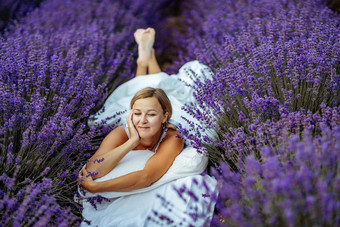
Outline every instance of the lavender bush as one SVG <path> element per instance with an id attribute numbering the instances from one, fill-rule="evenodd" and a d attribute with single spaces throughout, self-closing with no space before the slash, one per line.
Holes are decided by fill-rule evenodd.
<path id="1" fill-rule="evenodd" d="M 340 119 L 339 97 L 340 51 L 340 36 L 339 15 L 326 7 L 325 1 L 257 1 L 220 1 L 200 2 L 195 4 L 196 10 L 186 10 L 185 23 L 192 25 L 189 32 L 182 35 L 188 37 L 188 42 L 179 39 L 179 45 L 186 45 L 190 47 L 179 54 L 178 65 L 194 57 L 209 66 L 215 74 L 212 78 L 196 82 L 195 95 L 197 101 L 184 109 L 197 119 L 199 123 L 190 122 L 194 129 L 181 129 L 181 133 L 198 149 L 208 151 L 210 159 L 218 171 L 211 171 L 224 185 L 217 203 L 213 226 L 335 226 L 339 223 L 339 198 L 338 194 L 339 168 L 339 146 L 338 139 Z M 215 137 L 209 137 L 204 133 L 211 130 L 217 132 Z"/>
<path id="2" fill-rule="evenodd" d="M 204 49 L 212 51 L 215 47 L 219 47 L 224 41 L 224 36 L 227 34 L 234 35 L 241 31 L 243 27 L 247 26 L 248 22 L 255 18 L 262 18 L 269 17 L 276 13 L 282 8 L 291 8 L 293 5 L 285 1 L 279 1 L 280 8 L 270 0 L 257 0 L 235 1 L 230 0 L 226 1 L 215 0 L 209 1 L 204 0 L 202 1 L 184 1 L 181 5 L 181 14 L 179 18 L 178 26 L 179 28 L 176 35 L 175 45 L 179 47 L 176 54 L 177 58 L 172 65 L 167 68 L 167 70 L 174 72 L 185 63 L 202 55 L 202 50 Z M 214 53 L 210 52 L 204 57 L 210 58 L 214 58 Z M 209 63 L 206 58 L 204 63 Z"/>
<path id="3" fill-rule="evenodd" d="M 160 17 L 162 8 L 167 1 L 152 3 L 141 1 L 64 1 L 51 0 L 42 3 L 41 7 L 35 10 L 18 24 L 7 31 L 0 39 L 0 156 L 1 169 L 0 204 L 2 212 L 1 225 L 65 225 L 80 223 L 79 209 L 73 200 L 76 184 L 75 180 L 80 167 L 84 164 L 90 152 L 97 149 L 102 139 L 115 125 L 90 129 L 86 123 L 89 116 L 99 109 L 110 92 L 120 83 L 132 77 L 135 69 L 134 56 L 136 50 L 133 35 L 135 29 L 154 23 Z"/>
<path id="4" fill-rule="evenodd" d="M 339 195 L 340 185 L 340 173 L 339 169 L 340 157 L 339 153 L 340 147 L 340 127 L 335 125 L 332 129 L 325 124 L 320 124 L 321 135 L 314 138 L 312 130 L 305 130 L 300 141 L 300 135 L 291 135 L 286 128 L 286 137 L 278 148 L 264 147 L 260 150 L 264 161 L 260 162 L 255 157 L 250 155 L 246 159 L 244 172 L 231 171 L 228 165 L 221 163 L 220 168 L 213 173 L 223 184 L 216 207 L 219 212 L 213 217 L 212 226 L 338 226 L 340 221 L 340 199 Z"/>
<path id="5" fill-rule="evenodd" d="M 271 17 L 256 18 L 247 21 L 247 25 L 240 31 L 232 35 L 226 32 L 224 40 L 220 45 L 218 39 L 215 43 L 213 36 L 205 36 L 206 47 L 196 51 L 198 59 L 210 66 L 215 73 L 212 79 L 196 82 L 196 96 L 198 103 L 185 108 L 189 112 L 209 128 L 218 132 L 218 138 L 211 138 L 200 134 L 201 127 L 197 126 L 196 130 L 189 132 L 183 129 L 183 133 L 190 139 L 195 147 L 209 150 L 213 160 L 223 160 L 234 163 L 238 158 L 255 151 L 260 160 L 260 155 L 255 146 L 272 143 L 267 137 L 273 137 L 272 133 L 263 131 L 264 126 L 285 119 L 291 113 L 304 116 L 314 128 L 314 133 L 318 133 L 319 120 L 328 117 L 325 112 L 338 112 L 340 89 L 338 85 L 340 68 L 339 61 L 340 51 L 339 16 L 324 6 L 308 1 L 293 7 L 283 7 L 275 3 L 269 8 L 274 12 Z M 292 126 L 292 130 L 298 130 L 305 125 L 298 123 Z M 328 121 L 338 123 L 337 117 Z M 271 132 L 277 130 L 277 128 L 270 128 Z M 265 140 L 259 138 L 263 133 Z M 280 7 L 273 11 L 272 7 Z M 214 11 L 214 15 L 220 15 Z"/>
<path id="6" fill-rule="evenodd" d="M 66 226 L 75 225 L 79 222 L 79 218 L 75 216 L 70 212 L 70 208 L 61 207 L 57 202 L 52 180 L 48 178 L 44 178 L 39 182 L 34 182 L 28 178 L 23 182 L 16 182 L 16 177 L 11 178 L 3 174 L 0 178 L 0 182 L 10 189 L 13 189 L 14 185 L 18 183 L 21 187 L 16 194 L 12 191 L 4 193 L 6 192 L 1 191 L 1 200 L 0 204 L 1 210 L 1 226 L 44 226 L 51 225 Z M 20 166 L 16 168 L 19 170 Z"/>
<path id="7" fill-rule="evenodd" d="M 14 20 L 18 20 L 37 7 L 41 4 L 42 0 L 2 0 L 0 3 L 0 32 L 1 32 L 5 29 L 8 24 L 13 23 Z"/>
<path id="8" fill-rule="evenodd" d="M 207 53 L 204 57 L 209 58 L 207 59 L 200 58 L 207 64 L 209 59 L 216 57 L 215 53 L 211 52 L 215 47 L 219 47 L 225 40 L 225 35 L 237 36 L 242 31 L 244 27 L 247 27 L 252 20 L 260 18 L 268 18 L 268 20 L 274 16 L 280 14 L 282 10 L 296 9 L 297 5 L 300 7 L 305 4 L 315 4 L 320 10 L 326 8 L 326 5 L 331 6 L 337 6 L 337 0 L 320 0 L 314 1 L 288 0 L 280 0 L 275 2 L 268 0 L 248 0 L 242 1 L 226 0 L 228 1 L 214 0 L 210 1 L 204 0 L 200 1 L 181 1 L 180 14 L 176 23 L 177 29 L 175 36 L 174 45 L 177 46 L 176 53 L 177 59 L 166 69 L 176 74 L 178 68 L 188 61 L 196 59 L 198 55 L 202 56 L 202 50 L 206 49 Z"/>

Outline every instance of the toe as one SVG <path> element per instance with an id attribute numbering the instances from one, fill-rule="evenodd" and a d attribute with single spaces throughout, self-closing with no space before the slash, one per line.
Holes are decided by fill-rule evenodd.
<path id="1" fill-rule="evenodd" d="M 144 29 L 137 29 L 134 34 L 137 35 L 143 33 Z"/>
<path id="2" fill-rule="evenodd" d="M 156 34 L 155 33 L 155 29 L 151 28 L 150 29 L 150 33 Z"/>

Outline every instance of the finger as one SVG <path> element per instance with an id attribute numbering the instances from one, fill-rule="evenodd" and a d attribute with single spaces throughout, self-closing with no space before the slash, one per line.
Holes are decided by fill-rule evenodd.
<path id="1" fill-rule="evenodd" d="M 128 116 L 127 119 L 127 120 L 128 126 L 129 124 L 132 119 L 132 111 L 131 111 Z"/>
<path id="2" fill-rule="evenodd" d="M 82 171 L 82 175 L 83 177 L 87 177 L 87 172 L 85 168 L 83 168 Z"/>
<path id="3" fill-rule="evenodd" d="M 133 120 L 132 122 L 133 118 L 133 114 L 131 113 L 130 113 L 127 123 L 128 123 L 128 127 L 131 128 L 133 127 Z"/>
<path id="4" fill-rule="evenodd" d="M 80 170 L 77 178 L 77 181 L 80 185 L 81 183 L 82 182 L 84 178 L 82 170 Z"/>
<path id="5" fill-rule="evenodd" d="M 80 183 L 83 177 L 82 173 L 80 172 L 82 171 L 80 171 L 77 178 L 77 182 Z"/>
<path id="6" fill-rule="evenodd" d="M 86 175 L 88 172 L 85 168 L 82 170 L 84 175 Z"/>
<path id="7" fill-rule="evenodd" d="M 133 113 L 131 111 L 129 118 L 129 119 L 131 122 L 132 124 L 133 117 Z"/>

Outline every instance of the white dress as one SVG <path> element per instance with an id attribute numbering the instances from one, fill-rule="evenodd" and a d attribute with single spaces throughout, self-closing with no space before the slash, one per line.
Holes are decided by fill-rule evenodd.
<path id="1" fill-rule="evenodd" d="M 169 170 L 156 182 L 149 187 L 128 192 L 83 193 L 81 189 L 79 192 L 84 198 L 99 195 L 109 199 L 96 204 L 96 210 L 89 202 L 83 201 L 83 218 L 92 222 L 90 226 L 115 226 L 119 227 L 132 226 L 140 227 L 145 226 L 209 226 L 213 213 L 216 198 L 218 193 L 216 179 L 202 173 L 205 169 L 208 161 L 206 155 L 199 153 L 187 143 L 185 148 L 176 158 Z M 181 124 L 183 128 L 188 126 L 181 116 L 194 121 L 194 119 L 180 108 L 186 103 L 194 102 L 192 86 L 193 82 L 188 71 L 193 71 L 196 77 L 210 76 L 209 69 L 197 61 L 191 61 L 182 66 L 178 74 L 170 76 L 163 72 L 155 74 L 138 76 L 118 87 L 105 102 L 103 109 L 95 115 L 96 120 L 89 120 L 88 125 L 97 124 L 109 117 L 105 124 L 112 124 L 120 120 L 125 123 L 130 107 L 130 101 L 135 93 L 145 87 L 162 88 L 167 94 L 171 102 L 173 109 L 172 123 Z M 155 153 L 147 150 L 133 150 L 126 155 L 110 173 L 95 181 L 103 181 L 124 175 L 130 172 L 143 169 L 147 160 Z M 123 114 L 112 117 L 116 112 L 123 112 Z M 82 226 L 89 226 L 86 222 L 82 222 Z"/>

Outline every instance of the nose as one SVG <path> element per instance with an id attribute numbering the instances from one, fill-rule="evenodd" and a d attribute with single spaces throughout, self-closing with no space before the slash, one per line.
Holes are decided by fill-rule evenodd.
<path id="1" fill-rule="evenodd" d="M 147 123 L 147 119 L 146 115 L 142 115 L 141 122 L 142 123 Z"/>

